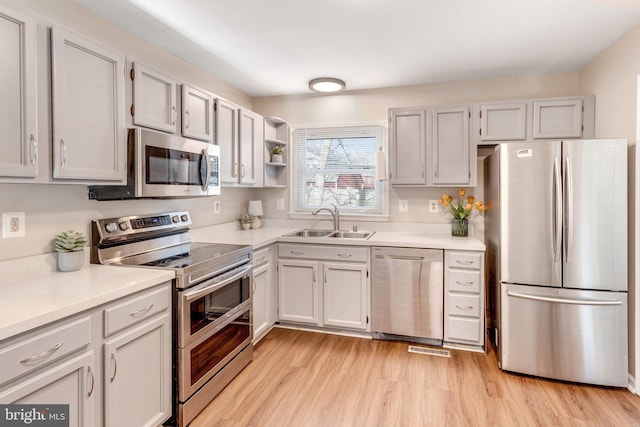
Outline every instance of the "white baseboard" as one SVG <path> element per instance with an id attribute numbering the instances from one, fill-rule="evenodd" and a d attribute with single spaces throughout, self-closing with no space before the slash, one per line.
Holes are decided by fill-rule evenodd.
<path id="1" fill-rule="evenodd" d="M 629 372 L 628 377 L 628 390 L 635 394 L 639 394 L 636 386 L 635 379 Z"/>

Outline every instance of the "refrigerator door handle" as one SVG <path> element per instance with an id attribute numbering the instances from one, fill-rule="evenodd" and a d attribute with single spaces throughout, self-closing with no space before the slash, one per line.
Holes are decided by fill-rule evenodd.
<path id="1" fill-rule="evenodd" d="M 508 296 L 532 300 L 545 302 L 566 304 L 581 305 L 611 306 L 618 305 L 622 305 L 622 301 L 618 300 L 591 300 L 571 299 L 561 298 L 547 297 L 543 296 L 517 292 L 508 291 L 507 294 Z"/>
<path id="2" fill-rule="evenodd" d="M 560 161 L 558 157 L 554 157 L 554 174 L 553 179 L 555 194 L 553 210 L 554 210 L 555 221 L 554 228 L 554 262 L 558 262 L 562 250 L 561 243 L 562 211 L 562 188 L 560 170 Z"/>
<path id="3" fill-rule="evenodd" d="M 573 243 L 573 212 L 574 208 L 573 203 L 573 186 L 572 173 L 571 158 L 567 155 L 565 168 L 566 184 L 565 196 L 566 210 L 566 228 L 565 251 L 565 262 L 570 263 Z"/>

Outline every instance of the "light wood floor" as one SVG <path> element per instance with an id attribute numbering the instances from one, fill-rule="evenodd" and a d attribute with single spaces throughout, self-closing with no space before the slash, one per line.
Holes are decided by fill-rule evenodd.
<path id="1" fill-rule="evenodd" d="M 422 426 L 640 426 L 640 397 L 625 390 L 570 384 L 506 373 L 499 370 L 493 352 L 488 355 L 454 350 L 451 358 L 408 353 L 406 343 L 371 340 L 275 328 L 255 347 L 254 360 L 211 403 L 192 423 L 191 427 L 230 426 L 290 427 L 395 426 L 417 427 Z"/>

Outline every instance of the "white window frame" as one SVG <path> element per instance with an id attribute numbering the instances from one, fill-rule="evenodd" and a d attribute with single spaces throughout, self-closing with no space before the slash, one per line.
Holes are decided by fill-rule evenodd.
<path id="1" fill-rule="evenodd" d="M 334 129 L 339 130 L 342 128 L 349 130 L 360 127 L 364 128 L 379 127 L 380 131 L 379 139 L 377 143 L 378 149 L 382 148 L 383 153 L 385 153 L 385 161 L 384 170 L 387 171 L 387 161 L 388 146 L 387 140 L 388 128 L 386 122 L 375 122 L 373 123 L 365 123 L 330 125 L 296 125 L 292 126 L 291 136 L 291 144 L 290 193 L 290 207 L 289 217 L 293 219 L 305 219 L 316 218 L 311 215 L 312 208 L 302 210 L 298 208 L 298 188 L 297 184 L 298 166 L 298 152 L 299 148 L 296 139 L 297 131 L 303 130 L 312 131 L 322 131 Z M 371 221 L 385 221 L 389 220 L 389 187 L 388 180 L 376 181 L 376 186 L 380 185 L 381 199 L 381 211 L 377 213 L 350 212 L 346 209 L 339 212 L 344 219 L 350 220 Z"/>

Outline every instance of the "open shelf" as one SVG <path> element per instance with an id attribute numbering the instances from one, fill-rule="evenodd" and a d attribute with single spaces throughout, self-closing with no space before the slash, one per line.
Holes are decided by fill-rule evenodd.
<path id="1" fill-rule="evenodd" d="M 288 163 L 289 153 L 290 128 L 287 122 L 280 118 L 276 117 L 264 117 L 264 139 L 265 137 L 264 152 L 265 159 L 264 168 L 264 187 L 288 187 L 289 172 Z M 283 162 L 271 162 L 271 149 L 278 145 L 284 147 L 283 158 Z"/>

